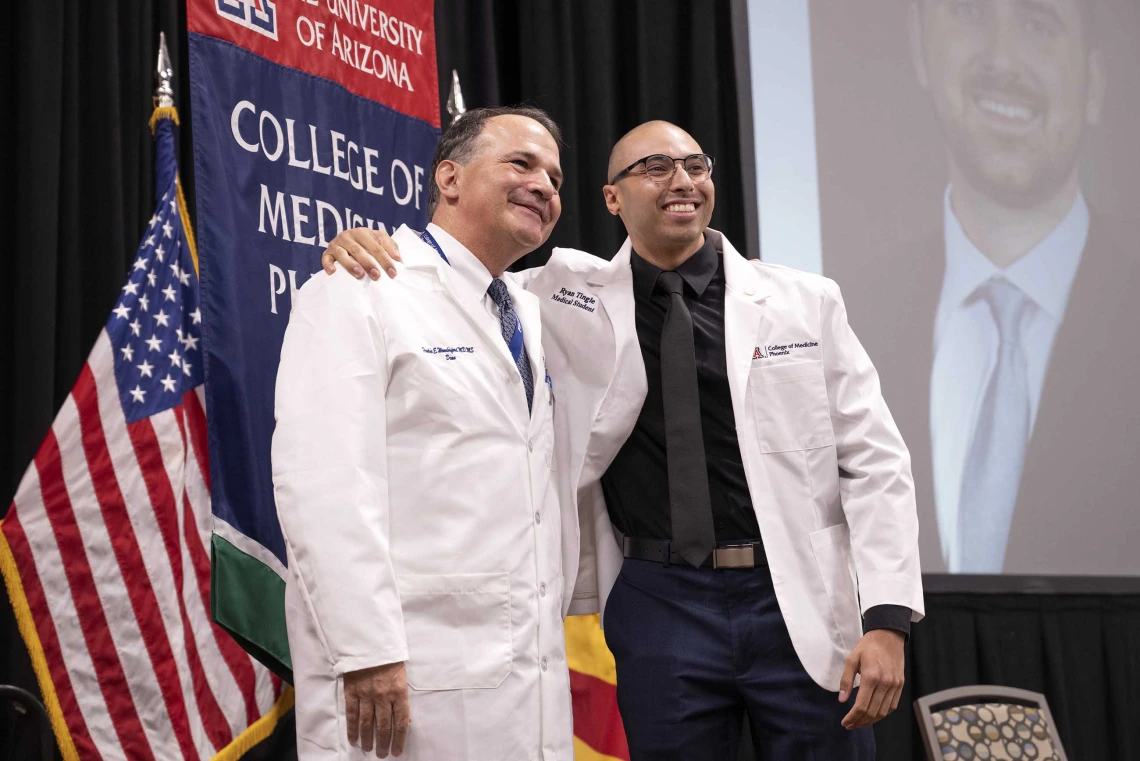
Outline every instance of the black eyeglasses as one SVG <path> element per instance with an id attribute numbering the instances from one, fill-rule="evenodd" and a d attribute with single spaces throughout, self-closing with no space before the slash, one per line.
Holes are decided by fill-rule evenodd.
<path id="1" fill-rule="evenodd" d="M 705 181 L 711 176 L 715 161 L 712 156 L 705 154 L 693 154 L 683 158 L 673 158 L 663 154 L 656 154 L 639 159 L 619 172 L 610 180 L 609 184 L 614 184 L 621 179 L 629 175 L 640 165 L 644 165 L 644 174 L 656 182 L 663 183 L 669 181 L 675 174 L 677 162 L 681 162 L 692 183 L 701 183 Z"/>

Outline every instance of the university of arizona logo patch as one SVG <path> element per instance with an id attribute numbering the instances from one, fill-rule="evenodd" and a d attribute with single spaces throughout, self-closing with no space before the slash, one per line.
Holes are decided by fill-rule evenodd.
<path id="1" fill-rule="evenodd" d="M 276 20 L 276 4 L 274 0 L 216 0 L 216 6 L 218 14 L 244 27 L 261 34 L 274 40 L 278 39 Z"/>
<path id="2" fill-rule="evenodd" d="M 763 351 L 762 347 L 756 346 L 754 352 L 752 360 L 763 358 L 767 358 L 768 355 Z"/>

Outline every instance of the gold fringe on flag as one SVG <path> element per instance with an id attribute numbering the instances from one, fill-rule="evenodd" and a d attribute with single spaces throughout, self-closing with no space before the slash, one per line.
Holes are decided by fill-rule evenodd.
<path id="1" fill-rule="evenodd" d="M 172 106 L 168 107 L 157 107 L 155 108 L 149 121 L 149 126 L 153 135 L 158 120 L 162 118 L 171 119 L 176 126 L 180 124 L 176 108 Z"/>
<path id="2" fill-rule="evenodd" d="M 199 263 L 194 234 L 191 226 L 180 178 L 176 179 L 176 190 L 178 206 L 183 228 L 185 232 L 196 274 L 199 272 Z M 176 125 L 180 125 L 177 109 L 172 106 L 160 106 L 155 108 L 149 121 L 149 126 L 153 135 L 159 119 L 170 119 Z"/>
<path id="3" fill-rule="evenodd" d="M 258 720 L 248 727 L 235 739 L 213 757 L 212 761 L 237 761 L 255 745 L 268 737 L 274 730 L 282 716 L 294 706 L 294 688 L 288 685 L 282 692 L 274 706 Z"/>
<path id="4" fill-rule="evenodd" d="M 65 720 L 54 686 L 47 661 L 37 632 L 13 555 L 5 535 L 0 531 L 0 567 L 17 622 L 18 629 L 26 645 L 40 688 L 62 758 L 66 761 L 79 761 L 78 753 Z M 4 523 L 0 519 L 0 528 Z"/>

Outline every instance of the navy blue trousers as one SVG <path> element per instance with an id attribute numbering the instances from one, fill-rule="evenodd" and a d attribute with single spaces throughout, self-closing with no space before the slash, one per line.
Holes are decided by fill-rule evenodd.
<path id="1" fill-rule="evenodd" d="M 736 761 L 743 719 L 748 718 L 757 761 L 874 761 L 874 738 L 871 728 L 848 731 L 839 723 L 855 702 L 853 695 L 846 704 L 814 682 L 801 665 L 780 612 L 768 568 L 717 570 L 626 559 L 606 607 L 603 631 L 617 665 L 617 697 L 632 761 Z"/>

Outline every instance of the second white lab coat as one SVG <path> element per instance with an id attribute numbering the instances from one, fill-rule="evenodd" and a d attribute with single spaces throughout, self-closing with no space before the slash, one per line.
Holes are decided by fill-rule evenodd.
<path id="1" fill-rule="evenodd" d="M 910 607 L 917 622 L 923 614 L 914 489 L 908 451 L 882 397 L 875 369 L 847 322 L 838 286 L 824 277 L 742 258 L 721 234 L 710 230 L 722 252 L 725 281 L 725 337 L 729 386 L 746 477 L 781 611 L 802 666 L 819 685 L 836 692 L 846 656 L 862 636 L 862 613 L 875 605 L 890 604 Z M 525 274 L 526 287 L 540 299 L 548 370 L 562 388 L 558 406 L 558 444 L 566 449 L 568 489 L 578 500 L 582 550 L 570 613 L 602 612 L 624 559 L 603 499 L 600 478 L 632 431 L 647 393 L 646 375 L 636 330 L 629 239 L 609 263 L 579 250 L 555 249 L 549 264 Z"/>

